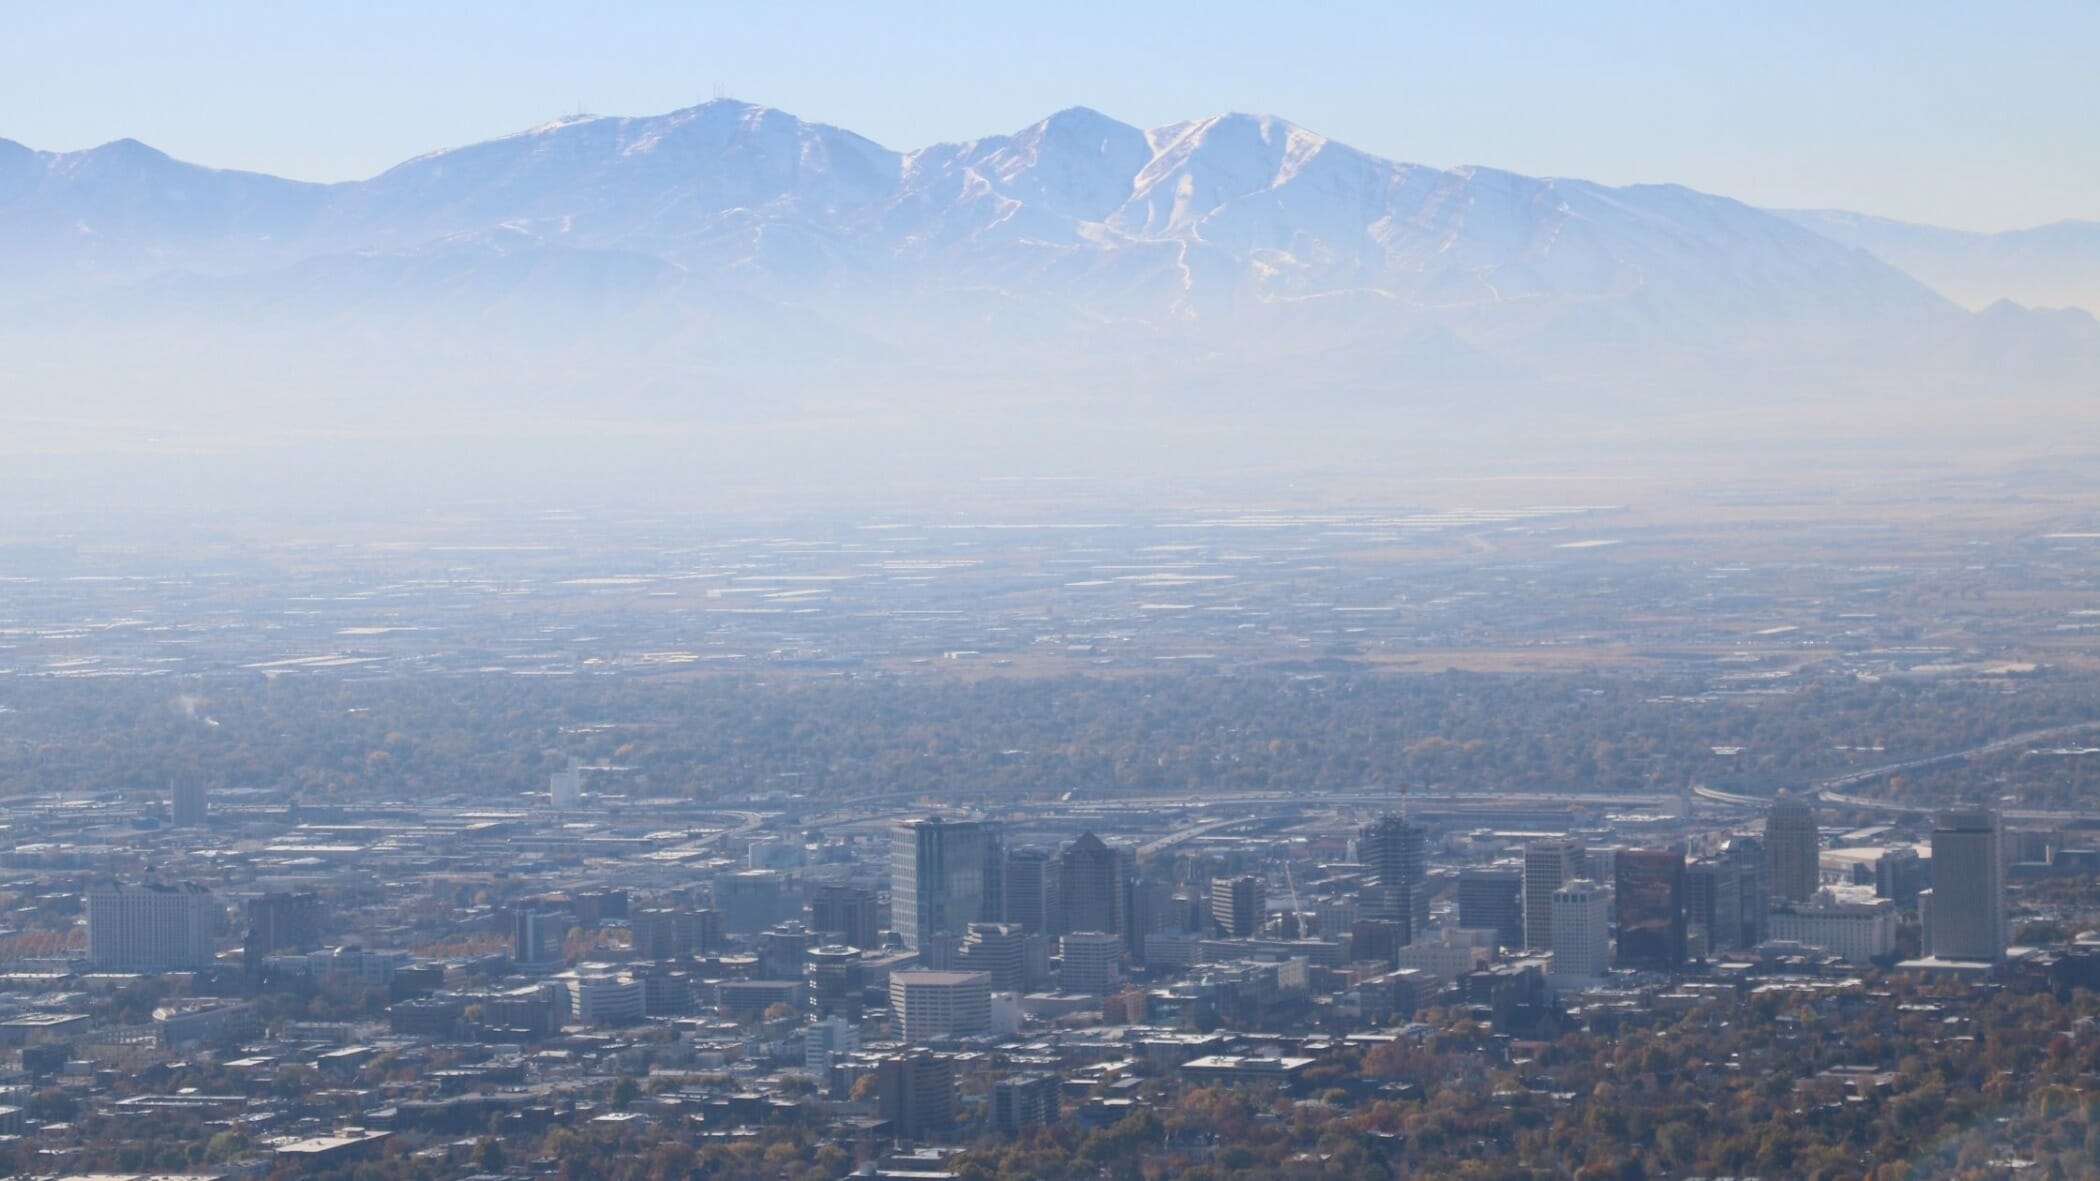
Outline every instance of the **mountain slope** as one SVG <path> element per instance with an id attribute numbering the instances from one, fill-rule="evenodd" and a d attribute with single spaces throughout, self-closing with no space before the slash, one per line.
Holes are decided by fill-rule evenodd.
<path id="1" fill-rule="evenodd" d="M 267 265 L 298 257 L 290 241 L 306 232 L 334 189 L 245 172 L 210 169 L 179 161 L 128 138 L 76 153 L 42 153 L 0 139 L 0 253 L 22 270 L 46 279 L 55 273 L 87 282 L 124 282 L 175 267 L 221 270 Z"/>
<path id="2" fill-rule="evenodd" d="M 1979 310 L 2003 299 L 2037 307 L 2078 307 L 2100 315 L 2100 222 L 2064 221 L 2024 230 L 1990 233 L 1959 231 L 1834 210 L 1779 210 L 1779 215 L 1842 244 L 1862 249 L 1908 273 L 1964 306 Z"/>

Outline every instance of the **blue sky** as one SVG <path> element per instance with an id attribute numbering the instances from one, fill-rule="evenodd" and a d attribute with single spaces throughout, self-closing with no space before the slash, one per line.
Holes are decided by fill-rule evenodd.
<path id="1" fill-rule="evenodd" d="M 1969 228 L 2002 229 L 2069 217 L 2100 218 L 2100 1 L 1970 4 L 1852 2 L 1499 4 L 861 3 L 620 4 L 390 2 L 20 3 L 0 5 L 0 135 L 45 149 L 75 149 L 130 135 L 189 160 L 320 180 L 367 176 L 410 155 L 502 134 L 579 109 L 608 114 L 658 113 L 724 93 L 854 129 L 896 148 L 1011 130 L 1067 105 L 1087 105 L 1144 126 L 1233 109 L 1273 113 L 1378 154 L 1438 165 L 1473 163 L 1614 182 L 1674 181 L 1768 205 L 1838 207 Z"/>

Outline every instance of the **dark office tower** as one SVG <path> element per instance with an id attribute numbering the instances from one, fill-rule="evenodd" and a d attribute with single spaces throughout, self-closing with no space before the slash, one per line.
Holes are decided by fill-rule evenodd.
<path id="1" fill-rule="evenodd" d="M 1761 842 L 1756 837 L 1738 837 L 1728 841 L 1721 860 L 1735 866 L 1738 872 L 1738 916 L 1741 927 L 1734 941 L 1725 945 L 1738 948 L 1754 948 L 1765 942 L 1767 937 L 1772 894 L 1769 859 Z"/>
<path id="2" fill-rule="evenodd" d="M 1924 861 L 1913 848 L 1894 848 L 1881 855 L 1874 864 L 1874 883 L 1877 896 L 1891 900 L 1899 909 L 1909 909 L 1916 905 L 1918 893 L 1927 886 Z"/>
<path id="3" fill-rule="evenodd" d="M 1055 922 L 1058 862 L 1045 849 L 1024 846 L 1005 853 L 1003 921 L 1017 925 L 1032 933 L 1048 933 Z"/>
<path id="4" fill-rule="evenodd" d="M 2003 959 L 2009 941 L 2006 910 L 2004 837 L 1999 816 L 1988 809 L 1972 808 L 1946 811 L 1936 819 L 1932 833 L 1932 881 L 1929 914 L 1924 930 L 1929 955 L 1944 959 L 1996 962 Z"/>
<path id="5" fill-rule="evenodd" d="M 816 888 L 810 899 L 810 929 L 843 946 L 872 950 L 881 945 L 878 901 L 874 891 L 850 885 L 828 884 Z"/>
<path id="6" fill-rule="evenodd" d="M 1531 950 L 1550 951 L 1553 947 L 1552 920 L 1552 898 L 1564 883 L 1584 877 L 1586 868 L 1586 850 L 1580 842 L 1562 840 L 1537 842 L 1527 846 L 1524 853 L 1523 874 L 1524 946 Z"/>
<path id="7" fill-rule="evenodd" d="M 171 790 L 171 820 L 175 827 L 200 827 L 206 825 L 208 820 L 208 799 L 206 789 L 202 782 L 194 780 L 183 780 L 173 783 Z"/>
<path id="8" fill-rule="evenodd" d="M 565 958 L 564 948 L 569 926 L 568 916 L 522 907 L 513 914 L 513 959 L 517 964 L 544 967 L 562 964 Z"/>
<path id="9" fill-rule="evenodd" d="M 1266 916 L 1266 887 L 1263 878 L 1247 875 L 1238 877 L 1214 879 L 1211 888 L 1211 920 L 1224 936 L 1232 938 L 1254 937 L 1260 933 Z"/>
<path id="10" fill-rule="evenodd" d="M 1820 886 L 1820 843 L 1814 811 L 1808 801 L 1781 794 L 1768 813 L 1765 826 L 1765 847 L 1770 870 L 1770 890 L 1775 901 L 1806 902 L 1814 896 Z"/>
<path id="11" fill-rule="evenodd" d="M 879 1117 L 890 1124 L 890 1134 L 898 1140 L 916 1141 L 950 1128 L 954 1121 L 957 1086 L 952 1060 L 924 1051 L 881 1060 L 876 1070 Z"/>
<path id="12" fill-rule="evenodd" d="M 1683 852 L 1652 850 L 1622 850 L 1615 859 L 1615 890 L 1619 920 L 1618 963 L 1620 967 L 1658 971 L 1674 971 L 1684 964 L 1686 946 L 1685 917 L 1686 864 Z"/>
<path id="13" fill-rule="evenodd" d="M 1685 910 L 1688 942 L 1695 927 L 1700 933 L 1701 948 L 1710 956 L 1713 952 L 1740 947 L 1743 934 L 1742 908 L 1746 895 L 1757 890 L 1756 875 L 1745 876 L 1742 867 L 1726 860 L 1694 862 L 1686 867 Z"/>
<path id="14" fill-rule="evenodd" d="M 1126 935 L 1128 930 L 1129 882 L 1125 858 L 1089 831 L 1078 838 L 1060 854 L 1059 882 L 1062 914 L 1058 926 L 1060 932 L 1087 932 Z"/>
<path id="15" fill-rule="evenodd" d="M 1155 932 L 1172 929 L 1180 922 L 1171 884 L 1158 881 L 1139 881 L 1133 883 L 1131 892 L 1130 931 L 1126 933 L 1126 943 L 1135 963 L 1144 963 L 1145 935 Z"/>
<path id="16" fill-rule="evenodd" d="M 1349 931 L 1349 954 L 1352 962 L 1382 962 L 1390 964 L 1395 963 L 1401 945 L 1399 924 L 1389 920 L 1371 919 L 1359 919 Z"/>
<path id="17" fill-rule="evenodd" d="M 579 891 L 572 896 L 578 924 L 588 927 L 597 927 L 610 920 L 623 920 L 629 917 L 629 898 L 627 890 L 615 888 Z"/>
<path id="18" fill-rule="evenodd" d="M 320 942 L 324 918 L 322 903 L 318 895 L 310 890 L 292 893 L 269 893 L 247 901 L 246 908 L 248 934 L 245 943 L 261 954 L 284 950 L 304 951 L 314 949 Z"/>
<path id="19" fill-rule="evenodd" d="M 1514 869 L 1464 868 L 1459 873 L 1457 890 L 1460 928 L 1493 930 L 1498 944 L 1505 947 L 1521 947 L 1523 936 L 1522 875 Z"/>
<path id="20" fill-rule="evenodd" d="M 704 907 L 692 911 L 693 950 L 696 955 L 725 948 L 729 943 L 726 921 L 721 911 L 711 907 Z"/>
<path id="21" fill-rule="evenodd" d="M 1003 904 L 1003 854 L 997 825 L 983 821 L 949 822 L 934 818 L 900 824 L 895 830 L 891 861 L 892 926 L 907 947 L 917 950 L 928 936 L 961 935 L 971 922 L 996 921 Z"/>
<path id="22" fill-rule="evenodd" d="M 836 1017 L 857 1021 L 862 1017 L 865 978 L 861 951 L 857 948 L 833 945 L 813 948 L 808 952 L 805 967 L 806 993 L 810 1020 L 815 1021 Z"/>
<path id="23" fill-rule="evenodd" d="M 991 1123 L 997 1130 L 1011 1135 L 1030 1125 L 1055 1125 L 1060 1115 L 1060 1077 L 1054 1073 L 1009 1076 L 993 1084 L 989 1101 Z"/>
<path id="24" fill-rule="evenodd" d="M 702 948 L 698 917 L 692 912 L 662 908 L 649 908 L 634 911 L 629 919 L 633 954 L 638 960 L 665 961 L 689 958 Z"/>
<path id="25" fill-rule="evenodd" d="M 1401 942 L 1406 945 L 1422 937 L 1428 925 L 1427 830 L 1396 815 L 1388 815 L 1358 831 L 1358 860 L 1366 867 L 1367 883 L 1363 893 L 1363 917 L 1383 919 L 1401 924 Z"/>

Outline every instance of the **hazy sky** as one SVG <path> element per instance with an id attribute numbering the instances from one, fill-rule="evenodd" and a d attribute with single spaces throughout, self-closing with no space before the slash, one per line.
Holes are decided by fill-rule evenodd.
<path id="1" fill-rule="evenodd" d="M 411 155 L 514 131 L 565 113 L 655 114 L 724 93 L 854 129 L 898 149 L 1010 130 L 1079 103 L 1145 126 L 1232 109 L 1278 114 L 1380 155 L 1439 165 L 1473 163 L 1614 182 L 1675 181 L 1772 206 L 1834 206 L 1970 228 L 2001 229 L 2068 217 L 2100 218 L 2100 1 L 1758 3 L 1401 4 L 988 2 L 656 4 L 396 2 L 27 3 L 0 4 L 0 135 L 44 149 L 77 149 L 128 135 L 197 162 L 324 180 L 367 176 Z"/>

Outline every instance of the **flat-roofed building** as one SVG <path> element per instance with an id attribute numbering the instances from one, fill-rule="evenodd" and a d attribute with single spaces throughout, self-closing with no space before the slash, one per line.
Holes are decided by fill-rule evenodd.
<path id="1" fill-rule="evenodd" d="M 1936 820 L 1931 837 L 1932 844 L 1930 905 L 1926 928 L 1929 955 L 1937 959 L 1997 962 L 2003 958 L 2009 939 L 2006 906 L 2006 863 L 2001 822 L 1995 811 L 1973 808 L 1945 811 Z"/>
<path id="2" fill-rule="evenodd" d="M 1787 905 L 1774 910 L 1769 917 L 1771 939 L 1816 947 L 1855 964 L 1865 964 L 1894 953 L 1897 921 L 1894 904 L 1883 898 L 1869 901 L 1844 901 L 1825 889 L 1807 902 Z"/>
<path id="3" fill-rule="evenodd" d="M 87 896 L 88 962 L 95 967 L 144 971 L 160 971 L 207 967 L 214 963 L 214 936 L 223 912 L 214 896 L 202 886 L 191 883 L 174 885 L 103 882 L 91 887 Z"/>
<path id="4" fill-rule="evenodd" d="M 924 1042 L 989 1033 L 991 1027 L 990 996 L 991 977 L 985 972 L 957 971 L 901 971 L 890 974 L 889 987 L 892 1009 L 898 1021 L 901 1039 L 908 1042 Z"/>

